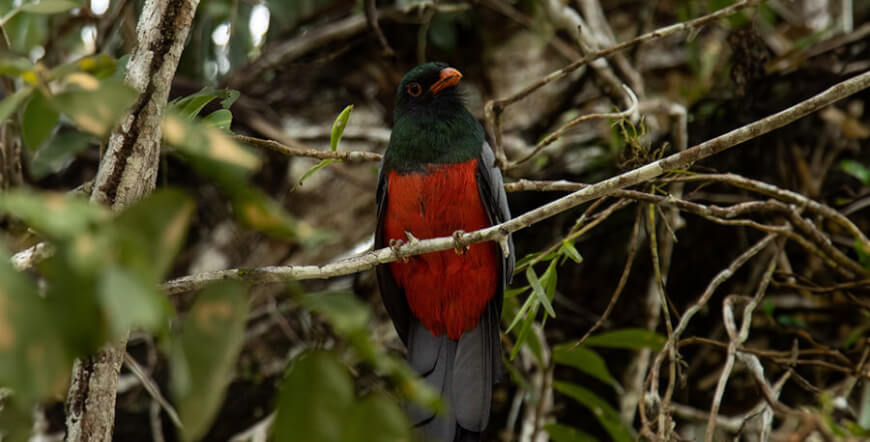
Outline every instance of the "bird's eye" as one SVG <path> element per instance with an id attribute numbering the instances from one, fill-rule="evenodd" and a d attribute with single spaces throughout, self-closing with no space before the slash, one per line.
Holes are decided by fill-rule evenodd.
<path id="1" fill-rule="evenodd" d="M 420 84 L 416 82 L 412 82 L 414 83 L 410 83 L 407 87 L 407 93 L 413 97 L 416 97 L 420 95 L 422 91 L 422 88 Z"/>

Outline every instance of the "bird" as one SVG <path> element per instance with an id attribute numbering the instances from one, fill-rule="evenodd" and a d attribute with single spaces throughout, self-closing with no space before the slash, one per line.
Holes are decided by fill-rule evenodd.
<path id="1" fill-rule="evenodd" d="M 489 421 L 493 386 L 503 374 L 502 351 L 499 328 L 504 291 L 514 270 L 515 260 L 513 239 L 508 234 L 501 247 L 496 242 L 481 242 L 454 249 L 411 256 L 377 267 L 376 273 L 382 300 L 400 338 L 406 346 L 409 365 L 431 386 L 440 393 L 447 410 L 442 415 L 421 407 L 407 406 L 407 414 L 423 440 L 434 442 L 479 441 Z M 503 177 L 482 126 L 466 108 L 462 93 L 456 88 L 463 74 L 442 62 L 430 62 L 412 68 L 401 80 L 396 93 L 392 132 L 380 166 L 376 197 L 377 205 L 376 248 L 400 246 L 403 242 L 454 235 L 502 223 L 511 219 Z"/>

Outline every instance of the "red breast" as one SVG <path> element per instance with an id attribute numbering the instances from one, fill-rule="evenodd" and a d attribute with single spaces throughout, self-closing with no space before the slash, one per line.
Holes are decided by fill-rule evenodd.
<path id="1" fill-rule="evenodd" d="M 411 311 L 436 337 L 446 332 L 451 339 L 458 339 L 462 333 L 475 327 L 498 286 L 498 258 L 494 243 L 474 243 L 463 255 L 451 250 L 425 254 L 410 258 L 407 263 L 399 261 L 390 264 L 390 269 L 399 287 L 403 288 Z M 394 171 L 388 172 L 387 204 L 384 225 L 385 238 L 407 241 L 406 231 L 421 239 L 449 236 L 458 230 L 471 231 L 490 226 L 489 220 L 478 190 L 476 159 L 463 163 L 439 165 L 429 165 L 419 173 L 400 174 Z"/>

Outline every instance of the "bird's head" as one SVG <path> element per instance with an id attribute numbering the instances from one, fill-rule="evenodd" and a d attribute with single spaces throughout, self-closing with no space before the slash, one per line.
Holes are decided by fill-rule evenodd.
<path id="1" fill-rule="evenodd" d="M 419 111 L 428 113 L 457 107 L 463 107 L 462 99 L 456 87 L 462 75 L 458 70 L 440 62 L 430 62 L 418 66 L 409 71 L 403 78 L 399 85 L 396 98 L 395 115 L 396 120 L 407 114 L 413 114 Z"/>

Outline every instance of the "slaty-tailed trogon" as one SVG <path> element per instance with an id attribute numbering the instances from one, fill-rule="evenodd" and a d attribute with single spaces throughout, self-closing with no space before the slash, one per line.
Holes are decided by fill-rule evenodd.
<path id="1" fill-rule="evenodd" d="M 413 408 L 408 413 L 425 440 L 439 442 L 478 441 L 489 420 L 493 384 L 502 374 L 499 330 L 503 291 L 514 268 L 513 242 L 509 237 L 507 257 L 496 243 L 489 242 L 473 244 L 465 250 L 451 250 L 420 255 L 378 267 L 377 274 L 382 298 L 400 337 L 407 347 L 409 364 L 441 393 L 448 410 L 438 417 L 431 411 Z M 510 216 L 501 173 L 495 166 L 494 154 L 485 140 L 483 128 L 465 107 L 456 85 L 462 76 L 458 71 L 442 63 L 427 63 L 414 68 L 405 75 L 398 88 L 394 112 L 394 126 L 381 166 L 377 192 L 378 220 L 375 237 L 375 248 L 383 247 L 396 240 L 408 241 L 411 236 L 421 239 L 448 236 L 459 230 L 472 231 L 506 221 Z"/>

